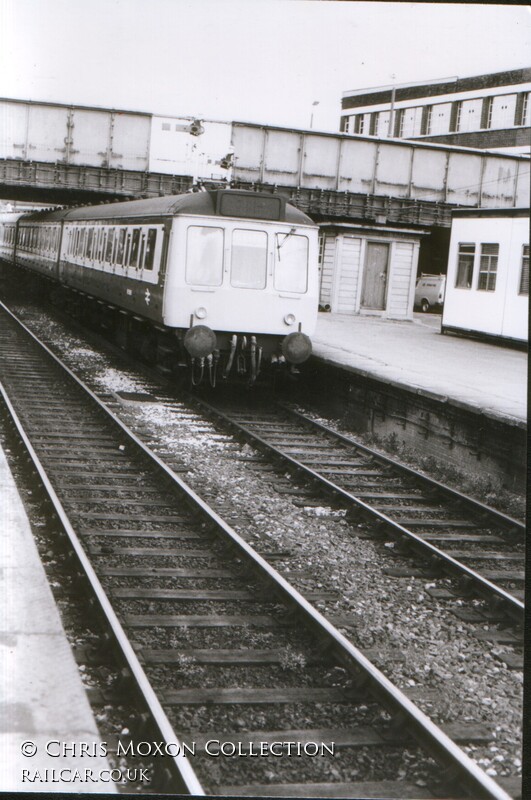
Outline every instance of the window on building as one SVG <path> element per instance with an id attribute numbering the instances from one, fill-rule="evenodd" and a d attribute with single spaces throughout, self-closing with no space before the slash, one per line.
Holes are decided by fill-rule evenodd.
<path id="1" fill-rule="evenodd" d="M 462 118 L 463 107 L 462 102 L 456 103 L 455 116 L 455 121 L 453 127 L 453 131 L 457 131 L 461 130 Z"/>
<path id="2" fill-rule="evenodd" d="M 522 125 L 529 126 L 531 123 L 531 113 L 530 92 L 524 95 L 523 103 L 522 116 Z"/>
<path id="3" fill-rule="evenodd" d="M 521 271 L 519 291 L 520 295 L 529 295 L 529 245 L 523 245 L 522 256 Z"/>
<path id="4" fill-rule="evenodd" d="M 422 135 L 429 135 L 431 132 L 432 124 L 432 120 L 433 106 L 425 106 L 424 112 L 424 116 L 422 126 Z"/>
<path id="5" fill-rule="evenodd" d="M 164 123 L 164 121 L 161 125 L 161 129 L 164 131 L 170 131 L 171 129 L 171 124 L 169 123 Z"/>
<path id="6" fill-rule="evenodd" d="M 470 100 L 465 100 L 460 103 L 460 111 L 457 123 L 457 131 L 462 132 L 477 131 L 481 126 L 481 118 L 483 102 L 482 99 L 474 99 Z"/>
<path id="7" fill-rule="evenodd" d="M 396 112 L 395 133 L 399 138 L 403 137 L 404 133 L 404 127 L 405 123 L 404 114 L 405 109 L 400 109 Z"/>
<path id="8" fill-rule="evenodd" d="M 472 281 L 474 265 L 475 251 L 475 244 L 471 243 L 460 243 L 458 251 L 458 259 L 456 280 L 455 284 L 456 288 L 465 288 L 470 289 L 472 285 Z"/>
<path id="9" fill-rule="evenodd" d="M 390 117 L 390 111 L 382 111 L 378 113 L 378 136 L 383 138 L 391 135 L 391 132 L 389 131 Z"/>
<path id="10" fill-rule="evenodd" d="M 492 98 L 490 121 L 489 128 L 498 129 L 512 127 L 514 123 L 517 101 L 517 94 L 511 94 L 509 95 L 499 95 Z"/>
<path id="11" fill-rule="evenodd" d="M 481 244 L 480 265 L 477 289 L 484 291 L 495 291 L 496 285 L 497 270 L 499 250 L 499 244 L 488 243 L 486 244 Z"/>
<path id="12" fill-rule="evenodd" d="M 359 114 L 355 116 L 354 131 L 357 134 L 363 134 L 364 132 L 364 116 L 363 114 Z"/>
<path id="13" fill-rule="evenodd" d="M 515 126 L 529 126 L 531 123 L 531 109 L 529 100 L 530 98 L 530 93 L 524 93 L 519 96 L 516 109 L 515 118 Z"/>
<path id="14" fill-rule="evenodd" d="M 492 115 L 493 97 L 488 97 L 484 99 L 483 103 L 481 121 L 481 128 L 486 129 L 490 128 L 492 123 Z"/>

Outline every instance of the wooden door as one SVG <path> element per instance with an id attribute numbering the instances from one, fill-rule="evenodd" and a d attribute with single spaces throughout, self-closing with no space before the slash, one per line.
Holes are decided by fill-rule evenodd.
<path id="1" fill-rule="evenodd" d="M 362 308 L 378 310 L 384 310 L 386 303 L 386 295 L 389 257 L 389 249 L 390 245 L 386 243 L 368 242 L 366 246 L 366 252 L 365 265 L 361 303 Z"/>

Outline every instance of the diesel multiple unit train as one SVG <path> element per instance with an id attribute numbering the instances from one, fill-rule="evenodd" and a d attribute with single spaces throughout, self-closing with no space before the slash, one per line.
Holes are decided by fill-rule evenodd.
<path id="1" fill-rule="evenodd" d="M 0 221 L 0 257 L 21 268 L 35 272 L 54 282 L 65 302 L 82 312 L 88 306 L 101 317 L 103 327 L 111 328 L 119 345 L 133 349 L 165 370 L 180 374 L 188 367 L 194 384 L 241 376 L 252 384 L 265 365 L 286 363 L 293 370 L 310 356 L 318 305 L 318 229 L 306 215 L 275 194 L 219 189 L 173 196 L 19 215 L 5 215 Z"/>

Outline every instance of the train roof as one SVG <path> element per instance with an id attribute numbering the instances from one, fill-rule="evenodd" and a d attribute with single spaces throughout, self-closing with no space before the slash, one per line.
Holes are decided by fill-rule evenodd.
<path id="1" fill-rule="evenodd" d="M 246 190 L 221 189 L 204 191 L 146 199 L 79 207 L 75 208 L 32 213 L 26 216 L 24 220 L 55 221 L 101 220 L 120 218 L 175 216 L 182 214 L 244 218 L 289 222 L 297 224 L 313 224 L 312 220 L 304 213 L 289 203 L 280 195 Z"/>

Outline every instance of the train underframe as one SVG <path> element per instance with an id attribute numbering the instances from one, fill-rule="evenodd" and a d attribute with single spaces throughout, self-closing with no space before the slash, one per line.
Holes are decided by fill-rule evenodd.
<path id="1" fill-rule="evenodd" d="M 283 374 L 290 378 L 297 377 L 299 364 L 307 360 L 311 352 L 311 340 L 300 331 L 285 335 L 215 332 L 203 325 L 196 325 L 187 329 L 165 327 L 117 307 L 110 303 L 26 269 L 10 265 L 17 276 L 23 271 L 27 279 L 24 285 L 38 297 L 48 296 L 53 304 L 73 318 L 114 342 L 118 346 L 156 369 L 181 385 L 214 387 L 222 382 L 254 385 L 259 377 Z"/>

